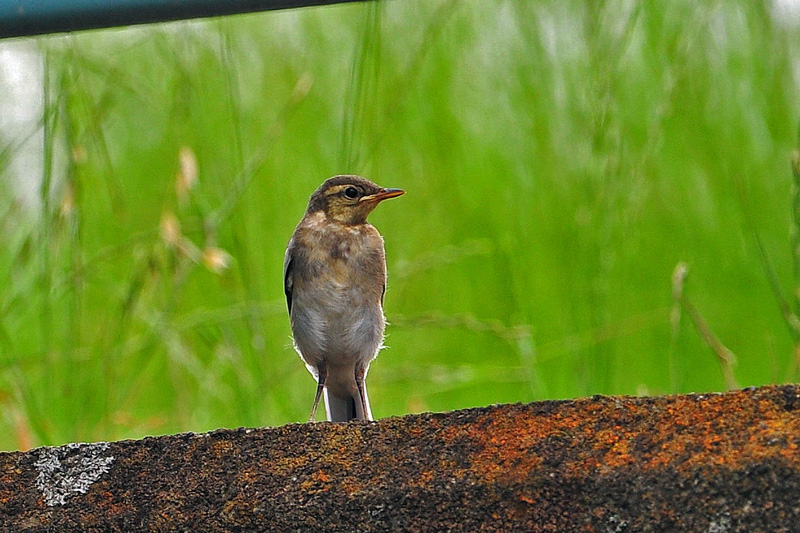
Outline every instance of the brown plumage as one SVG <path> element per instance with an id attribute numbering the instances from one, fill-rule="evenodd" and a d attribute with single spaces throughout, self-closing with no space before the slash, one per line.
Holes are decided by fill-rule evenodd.
<path id="1" fill-rule="evenodd" d="M 287 247 L 284 265 L 284 285 L 296 350 L 319 383 L 311 414 L 313 421 L 320 398 L 324 394 L 328 419 L 332 421 L 359 419 L 372 420 L 365 383 L 368 367 L 382 345 L 385 323 L 382 306 L 386 283 L 386 269 L 383 239 L 376 229 L 366 221 L 368 215 L 381 201 L 405 194 L 401 189 L 385 189 L 359 176 L 343 175 L 329 178 L 311 195 L 305 215 L 297 227 Z"/>

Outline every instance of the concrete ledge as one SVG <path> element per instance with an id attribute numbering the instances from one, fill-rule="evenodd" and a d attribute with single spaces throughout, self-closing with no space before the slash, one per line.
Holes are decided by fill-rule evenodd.
<path id="1" fill-rule="evenodd" d="M 800 387 L 786 385 L 724 393 L 642 398 L 610 397 L 496 406 L 439 414 L 413 415 L 370 423 L 289 425 L 280 428 L 225 430 L 200 435 L 186 434 L 112 443 L 78 444 L 0 455 L 0 531 L 287 531 L 310 530 L 345 531 L 455 530 L 538 531 L 786 531 L 796 529 L 800 515 Z"/>

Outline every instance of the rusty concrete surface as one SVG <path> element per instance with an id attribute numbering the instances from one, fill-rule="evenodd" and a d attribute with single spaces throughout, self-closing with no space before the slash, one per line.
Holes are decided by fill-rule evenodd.
<path id="1" fill-rule="evenodd" d="M 656 397 L 604 397 L 479 408 L 446 413 L 413 415 L 371 422 L 296 424 L 276 428 L 221 430 L 206 434 L 184 434 L 131 441 L 66 446 L 0 454 L 0 531 L 611 531 L 800 531 L 800 386 L 785 385 L 723 393 Z"/>

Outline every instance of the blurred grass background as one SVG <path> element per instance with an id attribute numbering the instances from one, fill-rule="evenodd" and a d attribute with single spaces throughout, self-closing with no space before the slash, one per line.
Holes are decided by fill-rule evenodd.
<path id="1" fill-rule="evenodd" d="M 316 8 L 33 39 L 44 63 L 43 176 L 13 176 L 8 169 L 21 144 L 9 140 L 0 146 L 0 222 L 3 244 L 0 254 L 0 449 L 238 426 L 275 425 L 306 420 L 315 384 L 292 349 L 282 287 L 283 249 L 311 193 L 324 178 L 340 173 L 359 173 L 383 185 L 407 189 L 407 195 L 381 206 L 370 219 L 385 236 L 390 280 L 386 300 L 388 346 L 373 365 L 368 380 L 375 417 L 489 404 L 603 394 L 652 394 L 723 390 L 729 386 L 716 355 L 687 314 L 675 314 L 671 278 L 679 260 L 690 268 L 682 292 L 721 342 L 737 355 L 733 375 L 740 386 L 795 380 L 794 344 L 769 281 L 769 264 L 788 295 L 794 298 L 790 162 L 798 119 L 799 21 L 768 1 L 599 2 L 442 0 L 408 0 Z M 20 201 L 14 181 L 38 179 L 40 194 L 34 205 Z"/>

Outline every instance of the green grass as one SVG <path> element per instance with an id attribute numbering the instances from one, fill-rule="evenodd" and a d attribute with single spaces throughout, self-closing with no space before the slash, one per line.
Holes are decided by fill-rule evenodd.
<path id="1" fill-rule="evenodd" d="M 672 271 L 680 260 L 690 268 L 684 293 L 721 341 L 738 356 L 734 375 L 741 386 L 796 380 L 793 347 L 755 241 L 758 234 L 786 294 L 793 294 L 790 154 L 796 143 L 799 98 L 792 68 L 800 57 L 796 30 L 776 23 L 767 8 L 750 1 L 642 3 L 408 0 L 288 11 L 37 39 L 47 77 L 45 183 L 38 211 L 15 202 L 8 176 L 0 200 L 3 242 L 0 258 L 0 449 L 238 426 L 274 425 L 306 420 L 315 385 L 292 349 L 281 284 L 284 247 L 314 188 L 330 174 L 358 173 L 408 194 L 381 206 L 371 219 L 386 239 L 390 281 L 386 299 L 388 346 L 371 368 L 369 384 L 375 416 L 597 394 L 655 394 L 726 389 L 717 359 L 685 314 L 674 333 L 670 324 Z M 181 147 L 189 147 L 199 163 L 199 182 L 182 198 L 175 188 Z M 165 243 L 161 227 L 165 213 L 178 221 L 189 252 Z M 202 262 L 202 251 L 219 247 L 231 256 L 228 268 L 215 273 Z M 12 142 L 0 147 L 0 173 L 19 147 Z"/>

